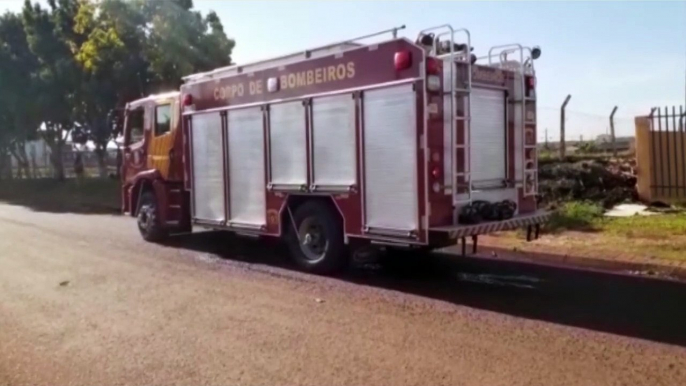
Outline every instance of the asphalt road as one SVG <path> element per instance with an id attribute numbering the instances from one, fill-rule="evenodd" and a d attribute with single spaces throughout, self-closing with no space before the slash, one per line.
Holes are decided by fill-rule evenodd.
<path id="1" fill-rule="evenodd" d="M 675 282 L 472 259 L 437 257 L 427 264 L 405 263 L 391 270 L 372 266 L 359 266 L 339 278 L 318 277 L 294 271 L 282 256 L 286 254 L 278 244 L 239 240 L 217 232 L 179 237 L 166 246 L 143 243 L 132 219 L 113 215 L 40 212 L 17 206 L 0 205 L 0 385 L 48 384 L 53 385 L 200 385 L 204 384 L 291 385 L 678 385 L 686 384 L 686 285 Z"/>

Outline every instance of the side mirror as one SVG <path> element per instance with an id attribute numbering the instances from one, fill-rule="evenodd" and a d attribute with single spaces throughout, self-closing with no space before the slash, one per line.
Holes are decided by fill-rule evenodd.
<path id="1" fill-rule="evenodd" d="M 536 60 L 537 59 L 541 56 L 541 51 L 540 47 L 536 46 L 531 49 L 531 53 L 532 59 Z"/>

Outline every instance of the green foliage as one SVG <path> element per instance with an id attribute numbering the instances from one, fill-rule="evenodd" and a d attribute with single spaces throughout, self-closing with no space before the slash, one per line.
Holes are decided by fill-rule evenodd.
<path id="1" fill-rule="evenodd" d="M 599 150 L 597 146 L 594 142 L 584 142 L 579 145 L 577 149 L 577 152 L 584 154 L 590 154 L 597 153 Z"/>
<path id="2" fill-rule="evenodd" d="M 230 64 L 230 57 L 227 53 L 231 52 L 234 46 L 234 42 L 226 37 L 221 23 L 215 12 L 210 12 L 204 19 L 200 12 L 191 10 L 192 2 L 188 0 L 151 0 L 135 2 L 134 6 L 138 6 L 146 17 L 149 27 L 146 31 L 148 35 L 147 55 L 150 61 L 150 68 L 153 75 L 152 84 L 159 89 L 177 89 L 181 76 L 200 71 L 204 71 Z"/>
<path id="3" fill-rule="evenodd" d="M 682 212 L 650 215 L 638 215 L 627 217 L 615 217 L 609 218 L 603 216 L 604 210 L 600 204 L 587 201 L 572 201 L 564 204 L 554 211 L 550 221 L 546 226 L 546 231 L 554 233 L 567 230 L 602 232 L 609 235 L 625 238 L 660 239 L 672 237 L 682 237 L 686 235 L 686 213 Z"/>
<path id="4" fill-rule="evenodd" d="M 635 216 L 610 219 L 604 226 L 604 230 L 611 234 L 623 237 L 655 239 L 663 239 L 671 237 L 686 236 L 686 214 L 682 213 L 670 213 L 647 216 Z"/>
<path id="5" fill-rule="evenodd" d="M 571 157 L 564 161 L 546 162 L 539 162 L 539 189 L 543 203 L 549 205 L 570 201 L 590 201 L 601 204 L 608 209 L 618 203 L 637 200 L 636 183 L 636 177 L 632 171 L 635 164 L 630 160 L 615 160 L 596 158 L 589 161 L 569 162 L 576 158 Z"/>
<path id="6" fill-rule="evenodd" d="M 602 218 L 604 210 L 600 205 L 590 202 L 573 201 L 564 204 L 554 212 L 550 220 L 545 226 L 545 230 L 549 232 L 558 232 L 564 230 L 577 230 L 588 231 L 597 229 L 598 223 Z"/>
<path id="7" fill-rule="evenodd" d="M 128 102 L 146 95 L 179 88 L 182 76 L 230 64 L 234 41 L 228 38 L 217 15 L 213 11 L 204 16 L 193 8 L 192 0 L 48 0 L 48 7 L 26 0 L 21 15 L 8 13 L 0 18 L 0 125 L 0 154 L 4 154 L 10 143 L 40 134 L 57 155 L 69 136 L 92 141 L 101 152 L 113 137 L 112 126 L 108 124 L 108 112 L 120 109 Z M 62 166 L 55 164 L 56 171 Z"/>
<path id="8" fill-rule="evenodd" d="M 40 121 L 37 117 L 37 106 L 34 102 L 36 87 L 34 75 L 38 67 L 38 61 L 30 50 L 21 17 L 15 14 L 5 13 L 0 19 L 0 157 L 4 164 L 6 160 L 5 156 L 8 152 L 14 155 L 21 167 L 28 168 L 28 163 L 24 149 L 25 141 L 35 138 L 38 125 Z"/>

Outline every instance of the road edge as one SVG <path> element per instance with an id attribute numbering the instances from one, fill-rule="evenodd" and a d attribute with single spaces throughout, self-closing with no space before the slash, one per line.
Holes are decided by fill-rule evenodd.
<path id="1" fill-rule="evenodd" d="M 495 261 L 517 262 L 558 268 L 591 271 L 629 276 L 636 276 L 663 279 L 686 282 L 686 267 L 672 266 L 642 262 L 634 262 L 622 260 L 613 260 L 591 257 L 575 256 L 541 252 L 514 251 L 510 249 L 491 246 L 480 247 L 477 254 L 467 256 Z M 445 253 L 455 254 L 447 251 Z"/>

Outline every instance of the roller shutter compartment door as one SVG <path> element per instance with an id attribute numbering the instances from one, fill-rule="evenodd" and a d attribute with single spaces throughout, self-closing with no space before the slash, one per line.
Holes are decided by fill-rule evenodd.
<path id="1" fill-rule="evenodd" d="M 266 224 L 266 196 L 264 150 L 263 114 L 259 107 L 249 108 L 229 111 L 227 120 L 228 158 L 229 192 L 229 223 L 260 226 Z"/>
<path id="2" fill-rule="evenodd" d="M 307 182 L 307 149 L 305 109 L 301 101 L 271 104 L 269 115 L 270 121 L 269 130 L 271 170 L 271 183 L 277 188 L 281 186 L 305 186 Z"/>
<path id="3" fill-rule="evenodd" d="M 224 176 L 224 158 L 222 146 L 222 122 L 220 112 L 196 114 L 192 116 L 192 128 L 191 132 L 192 154 L 193 202 L 193 217 L 198 220 L 219 223 L 225 221 L 225 203 L 224 187 L 226 182 Z"/>
<path id="4" fill-rule="evenodd" d="M 493 187 L 502 186 L 502 182 L 506 179 L 506 151 L 505 94 L 503 90 L 480 89 L 474 88 L 471 97 L 472 108 L 471 113 L 471 177 L 472 183 L 475 188 Z"/>
<path id="5" fill-rule="evenodd" d="M 417 137 L 416 98 L 412 85 L 403 85 L 364 92 L 363 124 L 365 187 L 364 185 L 365 209 L 365 223 L 367 227 L 390 230 L 414 231 L 418 229 Z"/>

